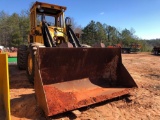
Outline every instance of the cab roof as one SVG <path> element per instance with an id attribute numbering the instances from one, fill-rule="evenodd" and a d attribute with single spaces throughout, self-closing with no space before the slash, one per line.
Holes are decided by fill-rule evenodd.
<path id="1" fill-rule="evenodd" d="M 57 14 L 61 12 L 66 10 L 67 8 L 66 7 L 53 4 L 45 3 L 36 1 L 33 5 L 30 10 L 31 11 L 34 9 L 36 9 L 36 12 L 39 13 L 56 14 Z M 43 9 L 43 12 L 40 11 L 40 9 Z"/>

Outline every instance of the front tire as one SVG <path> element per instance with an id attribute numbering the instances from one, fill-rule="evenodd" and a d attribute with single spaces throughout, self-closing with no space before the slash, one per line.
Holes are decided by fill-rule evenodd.
<path id="1" fill-rule="evenodd" d="M 29 81 L 33 84 L 34 82 L 34 77 L 35 63 L 35 57 L 33 49 L 34 48 L 30 46 L 28 50 L 27 59 L 27 69 L 26 70 Z"/>

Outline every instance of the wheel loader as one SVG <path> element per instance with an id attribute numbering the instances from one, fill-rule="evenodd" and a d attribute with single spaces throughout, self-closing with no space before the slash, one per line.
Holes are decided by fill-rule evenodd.
<path id="1" fill-rule="evenodd" d="M 57 5 L 39 2 L 35 2 L 30 10 L 30 32 L 28 42 L 28 46 L 23 45 L 19 47 L 18 54 L 18 67 L 21 69 L 26 69 L 28 77 L 30 82 L 34 83 L 35 92 L 38 105 L 42 108 L 47 116 L 51 116 L 68 111 L 70 111 L 93 104 L 117 97 L 124 95 L 129 94 L 129 89 L 137 86 L 135 82 L 122 63 L 121 52 L 121 48 L 106 48 L 104 44 L 100 43 L 91 47 L 87 47 L 81 44 L 78 39 L 71 27 L 71 19 L 68 17 L 65 18 L 64 13 L 66 11 L 66 7 Z"/>

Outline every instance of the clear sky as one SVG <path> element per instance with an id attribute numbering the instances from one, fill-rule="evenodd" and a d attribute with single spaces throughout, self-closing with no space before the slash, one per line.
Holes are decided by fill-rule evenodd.
<path id="1" fill-rule="evenodd" d="M 160 0 L 40 0 L 38 1 L 44 2 L 61 5 L 67 7 L 66 16 L 69 16 L 74 18 L 75 22 L 83 27 L 85 27 L 92 20 L 107 24 L 115 27 L 121 30 L 125 28 L 129 29 L 134 28 L 135 32 L 135 36 L 136 34 L 139 38 L 146 39 L 151 39 L 160 38 Z M 14 12 L 19 13 L 23 10 L 25 9 L 29 9 L 31 3 L 37 1 L 35 0 L 0 0 L 0 11 L 4 10 L 6 13 L 11 14 Z"/>

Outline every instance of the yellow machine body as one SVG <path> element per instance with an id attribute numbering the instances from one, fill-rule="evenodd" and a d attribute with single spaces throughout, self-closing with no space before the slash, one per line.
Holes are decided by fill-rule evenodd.
<path id="1" fill-rule="evenodd" d="M 8 63 L 8 55 L 6 54 L 0 54 L 0 120 L 10 120 L 10 96 L 9 92 L 10 94 L 9 89 L 9 78 Z"/>

